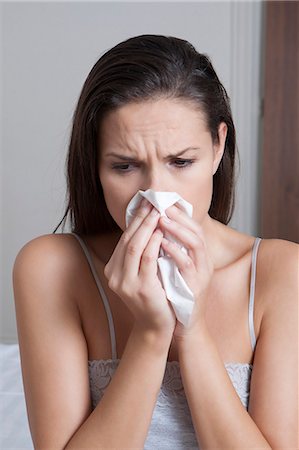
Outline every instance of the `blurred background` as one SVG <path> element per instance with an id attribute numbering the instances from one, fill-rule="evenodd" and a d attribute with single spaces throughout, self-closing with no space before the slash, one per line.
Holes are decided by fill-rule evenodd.
<path id="1" fill-rule="evenodd" d="M 199 52 L 207 53 L 211 58 L 217 73 L 229 93 L 236 128 L 240 162 L 237 186 L 236 208 L 230 226 L 248 234 L 265 238 L 279 238 L 299 242 L 298 136 L 299 74 L 299 11 L 297 2 L 227 1 L 183 2 L 15 2 L 0 2 L 0 106 L 0 134 L 1 138 L 0 169 L 0 284 L 0 343 L 17 343 L 17 335 L 12 284 L 12 268 L 17 253 L 26 242 L 40 235 L 52 233 L 62 218 L 65 206 L 65 162 L 73 112 L 84 81 L 95 62 L 108 49 L 131 36 L 149 33 L 170 35 L 189 40 Z"/>

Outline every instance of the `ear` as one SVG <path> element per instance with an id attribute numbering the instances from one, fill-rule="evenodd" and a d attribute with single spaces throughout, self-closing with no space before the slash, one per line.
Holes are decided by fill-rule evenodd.
<path id="1" fill-rule="evenodd" d="M 213 167 L 213 175 L 215 174 L 217 170 L 223 155 L 225 147 L 225 143 L 227 134 L 227 130 L 228 128 L 226 123 L 225 122 L 221 122 L 218 128 L 218 136 L 219 142 L 214 144 L 213 145 L 214 154 Z"/>

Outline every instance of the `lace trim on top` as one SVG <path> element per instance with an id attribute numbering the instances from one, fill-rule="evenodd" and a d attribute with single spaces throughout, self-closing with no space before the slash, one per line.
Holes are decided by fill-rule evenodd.
<path id="1" fill-rule="evenodd" d="M 167 361 L 166 367 L 161 387 L 157 399 L 156 406 L 160 407 L 171 406 L 187 409 L 188 405 L 184 390 L 180 372 L 179 361 Z M 88 360 L 89 378 L 92 402 L 94 409 L 103 396 L 105 390 L 109 384 L 118 366 L 120 359 L 113 360 L 110 359 L 106 360 Z M 248 407 L 250 388 L 250 382 L 253 365 L 246 363 L 226 363 L 225 367 L 236 391 L 244 407 L 247 409 Z"/>

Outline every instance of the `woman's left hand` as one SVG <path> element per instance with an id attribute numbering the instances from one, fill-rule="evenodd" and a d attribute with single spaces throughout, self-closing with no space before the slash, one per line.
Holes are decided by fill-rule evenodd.
<path id="1" fill-rule="evenodd" d="M 177 244 L 163 238 L 162 243 L 162 248 L 175 262 L 181 274 L 194 296 L 195 302 L 190 322 L 186 328 L 178 319 L 174 334 L 177 339 L 193 333 L 200 325 L 205 323 L 205 311 L 207 296 L 207 292 L 214 270 L 213 263 L 208 253 L 205 238 L 203 232 L 202 227 L 191 218 L 181 209 L 174 204 L 165 211 L 170 220 L 169 224 L 165 219 L 165 217 L 161 217 L 159 221 L 159 226 L 164 233 L 167 232 L 187 249 L 188 254 L 184 253 Z"/>

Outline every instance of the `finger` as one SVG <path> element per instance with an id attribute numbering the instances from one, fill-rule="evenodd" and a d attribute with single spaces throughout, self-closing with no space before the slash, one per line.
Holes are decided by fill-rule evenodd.
<path id="1" fill-rule="evenodd" d="M 188 254 L 184 253 L 178 245 L 174 242 L 172 242 L 167 239 L 163 237 L 161 241 L 161 246 L 170 257 L 173 258 L 176 264 L 181 271 L 181 268 L 183 272 L 188 271 L 192 270 L 196 270 L 195 266 L 192 259 Z"/>
<path id="2" fill-rule="evenodd" d="M 197 274 L 196 268 L 193 261 L 191 257 L 183 252 L 177 244 L 167 240 L 168 239 L 162 238 L 161 246 L 166 253 L 173 259 L 178 268 L 180 273 L 190 289 L 193 291 L 192 285 Z"/>
<path id="3" fill-rule="evenodd" d="M 182 209 L 179 204 L 175 204 L 165 210 L 165 212 L 167 216 L 170 220 L 173 220 L 183 226 L 187 228 L 192 232 L 199 236 L 201 236 L 204 240 L 204 236 L 202 228 L 199 224 Z"/>
<path id="4" fill-rule="evenodd" d="M 204 290 L 207 285 L 206 281 L 210 279 L 213 272 L 214 268 L 212 261 L 206 253 L 204 248 L 198 252 L 198 256 L 200 259 L 200 264 L 199 268 L 194 265 L 193 258 L 187 255 L 181 250 L 177 244 L 167 240 L 168 239 L 162 238 L 161 246 L 166 253 L 173 259 L 185 281 L 195 296 L 199 293 L 199 289 Z"/>
<path id="5" fill-rule="evenodd" d="M 175 220 L 171 220 L 165 217 L 161 217 L 159 221 L 160 226 L 163 231 L 171 234 L 174 238 L 182 243 L 187 249 L 191 249 L 195 248 L 197 243 L 199 240 L 199 236 L 186 227 L 180 224 Z"/>
<path id="6" fill-rule="evenodd" d="M 151 210 L 152 206 L 145 198 L 145 202 L 141 201 L 135 213 L 134 217 L 127 228 L 123 233 L 115 248 L 111 257 L 106 267 L 105 272 L 108 278 L 112 276 L 112 271 L 115 275 L 119 270 L 123 268 L 124 259 L 128 243 L 144 219 L 148 215 Z"/>
<path id="7" fill-rule="evenodd" d="M 161 217 L 159 224 L 164 233 L 166 232 L 171 234 L 175 240 L 180 241 L 184 247 L 186 247 L 196 266 L 199 267 L 202 261 L 202 251 L 207 251 L 207 247 L 205 237 L 201 226 L 197 223 L 183 211 L 174 205 L 167 209 L 169 216 L 167 217 Z M 175 217 L 175 219 L 170 219 L 170 217 Z"/>
<path id="8" fill-rule="evenodd" d="M 121 239 L 123 244 L 127 244 L 131 239 L 134 234 L 144 220 L 148 215 L 152 208 L 152 204 L 149 202 L 144 198 L 140 203 L 134 214 L 134 216 L 126 229 L 123 234 Z"/>
<path id="9" fill-rule="evenodd" d="M 154 279 L 157 274 L 158 267 L 157 262 L 159 255 L 161 244 L 163 237 L 163 233 L 159 230 L 155 230 L 150 239 L 142 255 L 140 266 L 139 274 L 141 277 Z"/>
<path id="10" fill-rule="evenodd" d="M 157 226 L 160 216 L 157 210 L 153 207 L 151 211 L 143 221 L 136 232 L 127 245 L 126 252 L 124 257 L 123 270 L 129 279 L 134 280 L 138 276 L 141 258 L 145 248 L 147 245 L 154 231 Z"/>

